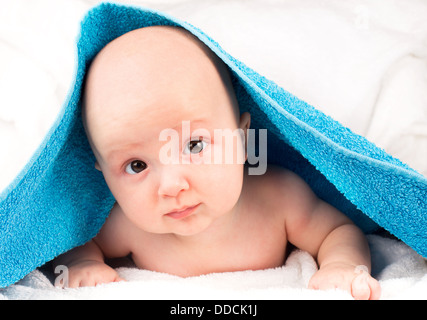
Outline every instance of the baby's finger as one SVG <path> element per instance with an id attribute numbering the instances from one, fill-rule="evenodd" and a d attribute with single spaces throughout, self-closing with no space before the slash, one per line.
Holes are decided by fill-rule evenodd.
<path id="1" fill-rule="evenodd" d="M 381 287 L 379 282 L 375 279 L 371 277 L 368 280 L 368 284 L 370 288 L 370 300 L 379 300 L 381 295 Z"/>
<path id="2" fill-rule="evenodd" d="M 119 276 L 117 276 L 114 280 L 114 282 L 127 282 L 127 280 Z"/>
<path id="3" fill-rule="evenodd" d="M 351 287 L 351 293 L 353 297 L 357 300 L 367 300 L 369 299 L 371 295 L 371 290 L 368 281 L 369 274 L 365 272 L 362 272 L 353 279 Z"/>

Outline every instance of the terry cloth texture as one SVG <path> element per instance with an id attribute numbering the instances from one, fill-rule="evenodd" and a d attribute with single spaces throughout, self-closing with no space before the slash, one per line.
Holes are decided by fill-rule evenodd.
<path id="1" fill-rule="evenodd" d="M 14 181 L 0 196 L 0 286 L 5 287 L 14 283 L 36 268 L 51 260 L 60 254 L 85 243 L 95 236 L 102 226 L 115 201 L 106 184 L 101 173 L 94 169 L 95 159 L 84 132 L 80 111 L 82 87 L 89 65 L 98 52 L 107 44 L 116 38 L 134 29 L 155 25 L 172 25 L 184 27 L 200 39 L 227 64 L 231 71 L 233 83 L 242 112 L 249 111 L 252 115 L 252 129 L 268 129 L 268 162 L 289 168 L 305 179 L 319 197 L 335 206 L 347 215 L 368 234 L 381 226 L 405 242 L 423 256 L 427 258 L 427 179 L 360 136 L 257 73 L 226 53 L 218 44 L 192 25 L 155 11 L 134 7 L 105 3 L 91 10 L 83 20 L 77 46 L 78 58 L 74 84 L 59 116 L 37 151 L 24 169 Z"/>

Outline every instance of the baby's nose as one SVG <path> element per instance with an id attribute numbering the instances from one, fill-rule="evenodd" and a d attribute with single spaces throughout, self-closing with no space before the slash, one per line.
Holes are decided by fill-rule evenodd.
<path id="1" fill-rule="evenodd" d="M 158 191 L 158 195 L 164 197 L 176 197 L 182 191 L 188 190 L 189 184 L 183 173 L 179 170 L 165 170 L 162 172 Z"/>

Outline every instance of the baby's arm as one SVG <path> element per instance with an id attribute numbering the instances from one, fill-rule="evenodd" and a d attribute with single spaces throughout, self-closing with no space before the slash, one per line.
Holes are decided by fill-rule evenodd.
<path id="1" fill-rule="evenodd" d="M 123 218 L 121 209 L 116 205 L 111 212 L 109 217 L 97 236 L 89 242 L 82 246 L 73 249 L 56 258 L 53 262 L 53 267 L 63 265 L 68 268 L 68 287 L 72 288 L 88 286 L 96 286 L 97 284 L 121 281 L 123 280 L 119 276 L 115 270 L 104 263 L 104 258 L 110 258 L 123 257 L 130 253 L 126 249 L 123 228 Z"/>
<path id="2" fill-rule="evenodd" d="M 63 265 L 68 268 L 68 272 L 67 287 L 72 288 L 91 286 L 96 286 L 97 284 L 113 282 L 124 280 L 119 277 L 119 276 L 115 270 L 104 263 L 104 256 L 101 250 L 94 240 L 91 241 L 82 246 L 73 249 L 54 260 L 54 266 Z"/>
<path id="3" fill-rule="evenodd" d="M 370 276 L 370 267 L 371 265 L 369 248 L 364 234 L 352 223 L 345 223 L 339 226 L 335 226 L 329 234 L 322 241 L 317 254 L 317 258 L 319 265 L 319 270 L 311 279 L 309 283 L 309 288 L 316 289 L 331 289 L 338 288 L 349 291 L 355 299 L 379 299 L 380 293 L 380 287 L 378 282 Z"/>
<path id="4" fill-rule="evenodd" d="M 282 176 L 286 195 L 286 215 L 285 219 L 288 241 L 303 250 L 307 251 L 318 259 L 319 269 L 310 280 L 308 288 L 317 289 L 327 289 L 340 288 L 348 291 L 357 299 L 378 299 L 380 294 L 380 287 L 378 281 L 371 277 L 369 273 L 371 264 L 369 248 L 365 237 L 361 230 L 354 225 L 351 220 L 338 210 L 318 198 L 303 180 L 291 172 L 287 172 Z"/>

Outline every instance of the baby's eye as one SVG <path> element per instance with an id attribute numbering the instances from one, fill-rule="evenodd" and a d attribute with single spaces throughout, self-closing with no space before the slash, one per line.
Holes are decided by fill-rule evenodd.
<path id="1" fill-rule="evenodd" d="M 146 163 L 140 160 L 136 160 L 134 161 L 133 161 L 127 165 L 125 171 L 129 174 L 134 175 L 139 173 L 146 169 L 147 167 Z"/>
<path id="2" fill-rule="evenodd" d="M 183 152 L 183 153 L 188 154 L 190 153 L 195 154 L 199 153 L 204 149 L 207 144 L 208 143 L 204 142 L 202 138 L 201 138 L 197 140 L 192 140 L 186 144 L 185 148 Z"/>

